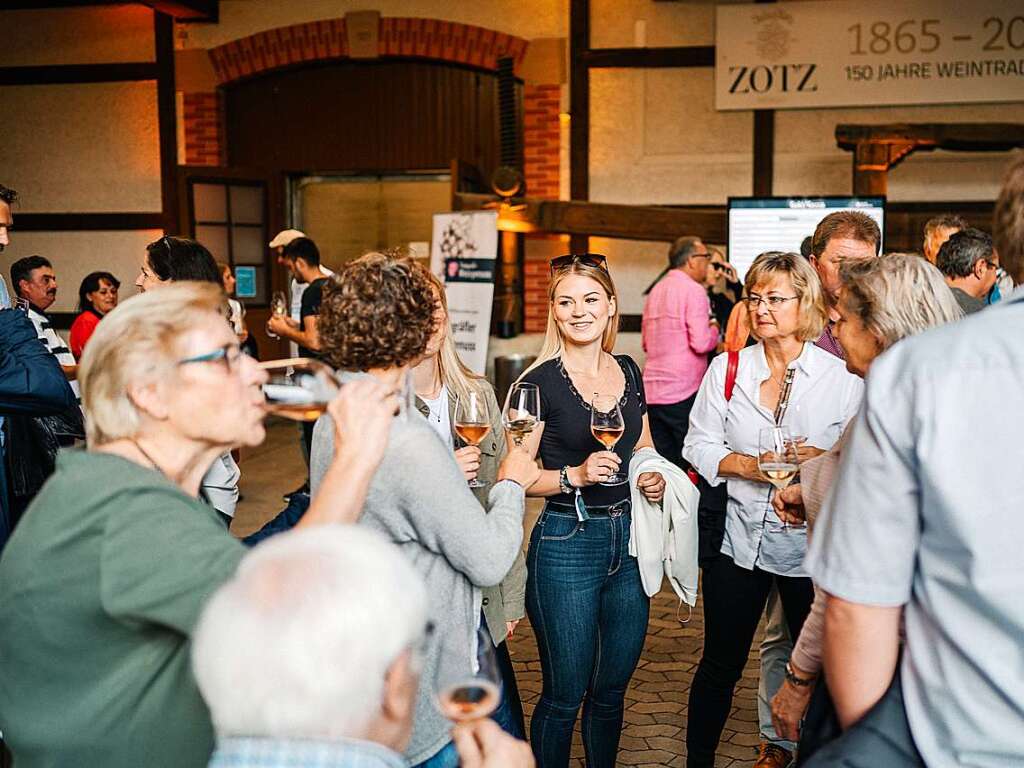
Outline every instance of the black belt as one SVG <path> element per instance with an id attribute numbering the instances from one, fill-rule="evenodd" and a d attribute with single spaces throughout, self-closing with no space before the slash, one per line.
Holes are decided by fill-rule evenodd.
<path id="1" fill-rule="evenodd" d="M 610 505 L 594 505 L 586 504 L 587 513 L 592 517 L 616 517 L 630 512 L 631 508 L 631 500 L 627 498 Z M 576 515 L 576 509 L 574 504 L 561 502 L 548 501 L 547 505 Z"/>

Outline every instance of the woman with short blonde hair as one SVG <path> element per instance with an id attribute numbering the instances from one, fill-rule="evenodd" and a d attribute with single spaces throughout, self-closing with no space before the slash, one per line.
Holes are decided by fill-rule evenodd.
<path id="1" fill-rule="evenodd" d="M 221 316 L 222 292 L 216 285 L 180 281 L 130 299 L 110 312 L 92 336 L 79 369 L 88 434 L 86 450 L 61 452 L 55 471 L 30 506 L 0 559 L 0 715 L 6 741 L 19 765 L 83 765 L 206 768 L 214 745 L 213 728 L 189 667 L 190 640 L 206 598 L 232 575 L 246 548 L 221 525 L 214 510 L 198 499 L 201 479 L 213 460 L 235 446 L 257 446 L 264 439 L 264 374 L 253 360 L 240 352 L 237 338 Z M 322 490 L 298 525 L 352 523 L 361 510 L 370 479 L 382 456 L 396 402 L 382 386 L 364 383 L 345 389 L 328 408 L 340 429 L 359 438 L 346 440 L 332 457 Z"/>
<path id="2" fill-rule="evenodd" d="M 712 486 L 727 484 L 725 527 L 718 555 L 701 565 L 705 618 L 704 651 L 690 691 L 687 733 L 687 765 L 693 768 L 710 768 L 731 706 L 733 690 L 747 660 L 751 644 L 772 587 L 776 585 L 791 636 L 796 637 L 813 600 L 813 587 L 802 565 L 806 547 L 806 530 L 787 527 L 771 509 L 772 486 L 758 469 L 759 431 L 778 425 L 803 438 L 798 457 L 803 461 L 830 449 L 859 406 L 863 383 L 845 370 L 842 360 L 814 345 L 827 319 L 822 287 L 815 271 L 798 253 L 765 252 L 757 258 L 746 275 L 744 295 L 751 332 L 758 343 L 740 351 L 731 398 L 726 395 L 728 354 L 715 358 L 703 380 L 692 411 L 682 454 Z M 794 743 L 762 740 L 757 766 L 789 763 Z"/>

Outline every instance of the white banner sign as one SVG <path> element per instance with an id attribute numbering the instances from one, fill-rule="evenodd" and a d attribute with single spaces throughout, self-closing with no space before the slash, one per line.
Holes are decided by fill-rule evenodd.
<path id="1" fill-rule="evenodd" d="M 497 211 L 478 212 L 434 214 L 431 248 L 431 270 L 445 281 L 451 327 L 456 348 L 464 363 L 477 374 L 484 375 L 486 366 L 494 287 L 494 277 L 498 244 Z"/>
<path id="2" fill-rule="evenodd" d="M 828 1 L 716 6 L 716 106 L 718 110 L 775 109 L 852 106 L 1024 101 L 1024 2 L 1017 0 L 912 0 L 901 2 L 884 0 Z"/>

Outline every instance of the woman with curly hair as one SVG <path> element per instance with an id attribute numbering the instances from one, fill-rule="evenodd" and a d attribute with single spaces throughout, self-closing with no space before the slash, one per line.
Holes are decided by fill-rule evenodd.
<path id="1" fill-rule="evenodd" d="M 394 421 L 384 458 L 370 485 L 361 522 L 388 535 L 422 574 L 430 595 L 430 617 L 436 629 L 436 641 L 425 651 L 412 738 L 404 756 L 410 765 L 443 768 L 458 765 L 458 756 L 451 741 L 450 724 L 434 705 L 432 685 L 443 646 L 452 657 L 463 659 L 469 675 L 482 603 L 481 588 L 497 585 L 507 575 L 521 548 L 525 489 L 535 481 L 539 471 L 526 450 L 510 450 L 499 467 L 485 510 L 476 499 L 452 453 L 426 421 L 418 416 Z M 318 327 L 323 359 L 340 371 L 343 384 L 369 375 L 397 390 L 411 369 L 423 359 L 435 329 L 438 300 L 429 277 L 410 259 L 390 254 L 370 253 L 349 264 L 325 287 Z M 334 450 L 334 429 L 326 414 L 315 425 L 311 458 L 311 484 L 314 500 Z"/>

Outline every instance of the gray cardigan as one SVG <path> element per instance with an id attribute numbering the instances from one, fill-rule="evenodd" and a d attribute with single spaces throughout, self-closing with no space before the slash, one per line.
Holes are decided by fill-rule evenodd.
<path id="1" fill-rule="evenodd" d="M 523 533 L 524 491 L 515 482 L 498 482 L 489 493 L 489 508 L 485 511 L 470 490 L 450 450 L 419 415 L 411 414 L 394 419 L 386 452 L 370 486 L 360 523 L 374 528 L 392 539 L 423 577 L 431 600 L 430 617 L 435 626 L 435 637 L 424 658 L 412 737 L 404 757 L 414 766 L 432 756 L 450 740 L 451 725 L 435 706 L 433 687 L 442 638 L 449 653 L 453 651 L 465 659 L 468 674 L 481 607 L 481 588 L 499 584 L 509 571 L 521 549 Z M 310 467 L 312 492 L 315 496 L 334 453 L 334 424 L 327 414 L 319 419 L 314 430 Z M 344 373 L 342 381 L 361 374 Z"/>
<path id="2" fill-rule="evenodd" d="M 493 642 L 497 646 L 506 639 L 506 622 L 520 620 L 525 614 L 525 590 L 527 575 L 525 560 L 521 548 L 512 567 L 499 585 L 483 588 L 483 610 Z M 501 409 L 496 400 L 493 388 L 487 383 L 483 388 L 490 414 L 491 430 L 480 443 L 481 457 L 478 478 L 485 486 L 472 491 L 482 506 L 487 504 L 487 494 L 496 482 L 499 465 L 507 450 L 502 421 Z M 455 425 L 457 399 L 454 394 L 449 393 L 448 412 L 450 424 Z M 429 418 L 429 407 L 417 396 L 416 407 L 425 418 Z"/>

